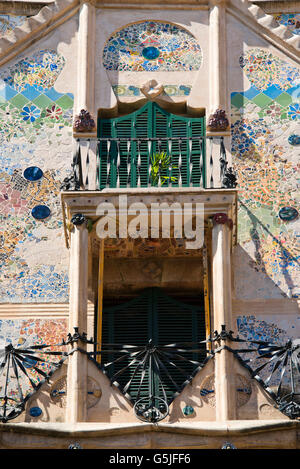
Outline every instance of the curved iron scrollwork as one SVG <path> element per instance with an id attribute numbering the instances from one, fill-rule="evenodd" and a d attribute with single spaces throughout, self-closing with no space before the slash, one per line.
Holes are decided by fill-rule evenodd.
<path id="1" fill-rule="evenodd" d="M 171 402 L 215 354 L 225 349 L 231 352 L 265 390 L 273 400 L 276 408 L 292 419 L 300 418 L 300 339 L 293 339 L 282 345 L 259 340 L 251 340 L 234 337 L 233 333 L 222 326 L 222 330 L 206 340 L 199 342 L 176 343 L 164 345 L 155 345 L 151 340 L 143 346 L 116 344 L 102 344 L 100 351 L 88 352 L 78 345 L 67 352 L 64 347 L 80 342 L 97 345 L 93 339 L 88 339 L 85 333 L 79 333 L 78 329 L 59 344 L 50 345 L 38 344 L 26 347 L 14 347 L 11 343 L 0 351 L 0 422 L 6 422 L 17 417 L 25 408 L 26 401 L 35 393 L 75 350 L 85 354 L 109 377 L 112 384 L 117 387 L 134 405 L 134 412 L 139 420 L 155 423 L 167 417 Z M 96 359 L 97 355 L 101 355 L 101 364 Z M 235 344 L 232 348 L 227 342 Z M 212 350 L 207 350 L 207 343 Z"/>

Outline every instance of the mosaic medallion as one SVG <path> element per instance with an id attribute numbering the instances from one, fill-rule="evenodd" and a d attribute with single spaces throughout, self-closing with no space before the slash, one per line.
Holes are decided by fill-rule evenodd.
<path id="1" fill-rule="evenodd" d="M 298 212 L 295 208 L 291 207 L 284 207 L 280 209 L 279 214 L 279 218 L 284 221 L 290 221 L 294 220 L 298 217 L 299 213 Z"/>
<path id="2" fill-rule="evenodd" d="M 31 407 L 29 411 L 30 416 L 36 418 L 40 416 L 41 416 L 42 412 L 42 409 L 41 408 L 36 406 L 37 407 Z"/>
<path id="3" fill-rule="evenodd" d="M 111 36 L 104 48 L 103 55 L 103 63 L 106 70 L 125 71 L 188 71 L 199 70 L 202 62 L 202 55 L 200 46 L 197 42 L 193 35 L 183 28 L 177 25 L 161 22 L 146 21 L 129 25 Z"/>
<path id="4" fill-rule="evenodd" d="M 216 402 L 215 397 L 215 376 L 216 375 L 212 374 L 205 378 L 201 384 L 200 391 L 200 395 L 203 401 L 207 404 L 213 407 L 215 407 Z"/>
<path id="5" fill-rule="evenodd" d="M 90 408 L 96 405 L 102 395 L 102 392 L 98 382 L 94 379 L 90 377 L 88 377 L 88 390 L 87 407 Z"/>
<path id="6" fill-rule="evenodd" d="M 251 396 L 252 392 L 250 381 L 245 377 L 237 373 L 235 376 L 236 389 L 237 407 L 240 407 L 246 404 L 249 400 Z M 203 381 L 200 388 L 200 395 L 203 401 L 210 406 L 215 407 L 216 403 L 215 394 L 215 375 L 213 374 L 206 377 Z"/>
<path id="7" fill-rule="evenodd" d="M 26 168 L 24 172 L 24 178 L 28 180 L 33 182 L 38 180 L 42 178 L 43 174 L 43 171 L 39 168 L 35 166 L 31 166 L 31 167 Z"/>
<path id="8" fill-rule="evenodd" d="M 60 407 L 66 408 L 66 397 L 67 381 L 67 377 L 65 374 L 64 376 L 57 380 L 51 387 L 50 392 L 51 401 Z"/>
<path id="9" fill-rule="evenodd" d="M 300 145 L 300 136 L 298 135 L 294 135 L 294 134 L 289 136 L 288 141 L 290 144 L 291 145 L 296 146 Z"/>
<path id="10" fill-rule="evenodd" d="M 40 220 L 45 219 L 49 217 L 51 212 L 49 208 L 50 207 L 48 207 L 44 205 L 38 205 L 34 207 L 31 212 L 33 217 L 38 220 Z"/>
<path id="11" fill-rule="evenodd" d="M 67 385 L 67 376 L 65 375 L 59 379 L 51 386 L 50 393 L 51 400 L 57 405 L 61 407 L 66 407 Z M 87 385 L 88 389 L 87 396 L 87 407 L 90 408 L 96 405 L 102 395 L 102 391 L 98 382 L 94 378 L 88 377 Z"/>
<path id="12" fill-rule="evenodd" d="M 183 408 L 183 414 L 187 417 L 189 417 L 193 415 L 194 413 L 195 412 L 193 407 L 188 405 Z"/>

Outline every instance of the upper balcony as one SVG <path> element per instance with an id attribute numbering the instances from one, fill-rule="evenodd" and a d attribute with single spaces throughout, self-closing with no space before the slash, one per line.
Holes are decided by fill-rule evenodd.
<path id="1" fill-rule="evenodd" d="M 225 142 L 228 132 L 206 132 L 204 117 L 189 117 L 170 114 L 155 103 L 149 101 L 144 107 L 128 115 L 109 119 L 98 119 L 98 135 L 79 133 L 75 136 L 75 145 L 71 175 L 65 179 L 62 188 L 64 190 L 100 191 L 109 189 L 148 188 L 154 187 L 214 189 L 228 188 L 232 189 L 236 187 L 236 178 L 227 158 Z"/>

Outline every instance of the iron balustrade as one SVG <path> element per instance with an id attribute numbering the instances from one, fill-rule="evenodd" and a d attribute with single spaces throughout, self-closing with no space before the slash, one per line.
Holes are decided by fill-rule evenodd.
<path id="1" fill-rule="evenodd" d="M 102 190 L 106 188 L 161 187 L 196 187 L 208 189 L 221 188 L 235 188 L 237 184 L 234 171 L 228 164 L 225 145 L 223 136 L 195 136 L 191 137 L 141 138 L 77 138 L 74 151 L 71 172 L 63 182 L 61 190 Z"/>
<path id="2" fill-rule="evenodd" d="M 277 343 L 236 337 L 223 325 L 221 331 L 216 331 L 205 340 L 196 342 L 171 343 L 157 346 L 150 341 L 141 346 L 109 343 L 100 344 L 92 338 L 88 339 L 87 335 L 76 328 L 74 334 L 69 333 L 66 339 L 56 344 L 36 344 L 23 347 L 17 345 L 9 344 L 0 349 L 0 422 L 5 423 L 17 417 L 24 411 L 27 402 L 66 360 L 76 352 L 85 354 L 104 374 L 108 375 L 112 385 L 118 388 L 126 398 L 133 403 L 136 417 L 144 421 L 157 422 L 168 416 L 170 403 L 206 364 L 226 348 L 248 372 L 248 377 L 256 381 L 269 396 L 275 408 L 292 420 L 300 419 L 300 338 L 291 338 L 287 342 Z M 140 390 L 146 374 L 153 368 L 161 385 L 163 385 L 163 377 L 171 373 L 166 364 L 181 372 L 173 376 L 174 392 L 169 400 L 163 387 L 160 395 L 154 394 L 151 381 L 146 394 L 139 393 L 132 399 L 132 385 L 134 376 L 138 377 Z M 126 383 L 120 384 L 120 376 L 131 366 L 133 371 Z M 81 343 L 94 345 L 95 350 L 89 352 L 81 347 Z M 216 391 L 212 389 L 203 389 L 199 392 L 201 397 Z M 198 360 L 191 358 L 190 353 L 201 352 Z M 111 373 L 107 372 L 117 363 L 121 363 L 120 367 Z M 237 391 L 249 393 L 247 389 L 238 388 Z M 191 363 L 195 366 L 193 372 L 187 365 Z M 97 356 L 101 356 L 101 362 L 97 362 Z"/>

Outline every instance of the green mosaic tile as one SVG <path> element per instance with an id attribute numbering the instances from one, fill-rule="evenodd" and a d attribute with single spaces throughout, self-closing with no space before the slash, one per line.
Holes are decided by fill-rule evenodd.
<path id="1" fill-rule="evenodd" d="M 231 104 L 235 106 L 235 107 L 239 109 L 240 108 L 245 106 L 245 105 L 249 100 L 244 96 L 239 93 L 238 93 L 233 96 L 232 96 L 231 100 Z"/>
<path id="2" fill-rule="evenodd" d="M 55 104 L 60 107 L 64 109 L 69 109 L 73 108 L 73 99 L 68 96 L 69 95 L 65 95 L 63 96 L 57 100 Z"/>
<path id="3" fill-rule="evenodd" d="M 37 98 L 33 100 L 33 103 L 41 109 L 44 109 L 48 107 L 53 104 L 52 100 L 50 99 L 46 96 L 42 94 L 41 95 L 37 97 Z"/>
<path id="4" fill-rule="evenodd" d="M 263 93 L 260 93 L 260 94 L 253 98 L 252 101 L 258 106 L 262 108 L 266 107 L 268 105 L 272 102 L 272 99 L 267 96 Z"/>
<path id="5" fill-rule="evenodd" d="M 21 94 L 17 94 L 17 95 L 13 97 L 10 101 L 15 107 L 22 109 L 29 101 L 28 99 Z"/>
<path id="6" fill-rule="evenodd" d="M 274 100 L 283 106 L 287 106 L 292 103 L 292 98 L 289 94 L 284 92 L 285 93 L 282 93 Z"/>

